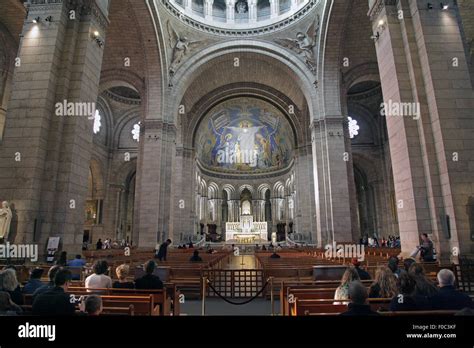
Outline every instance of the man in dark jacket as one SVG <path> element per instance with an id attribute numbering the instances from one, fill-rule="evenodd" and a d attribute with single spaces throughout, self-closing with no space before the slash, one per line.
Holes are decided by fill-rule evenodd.
<path id="1" fill-rule="evenodd" d="M 455 281 L 454 273 L 450 270 L 446 269 L 441 269 L 443 270 L 439 271 L 437 276 L 439 284 L 440 289 L 437 294 L 433 296 L 431 300 L 433 309 L 444 310 L 456 310 L 466 308 L 473 308 L 473 302 L 470 296 L 455 289 L 454 285 Z"/>
<path id="2" fill-rule="evenodd" d="M 349 286 L 349 297 L 351 301 L 348 305 L 348 311 L 344 312 L 339 315 L 343 316 L 378 316 L 379 314 L 371 310 L 370 306 L 366 303 L 368 295 L 366 287 L 359 281 L 352 281 Z"/>
<path id="3" fill-rule="evenodd" d="M 57 273 L 61 268 L 60 266 L 56 265 L 55 265 L 50 268 L 48 272 L 48 276 L 50 280 L 47 284 L 42 285 L 42 286 L 35 290 L 32 296 L 32 300 L 34 301 L 36 297 L 37 296 L 48 291 L 53 289 L 55 286 L 54 280 Z"/>
<path id="4" fill-rule="evenodd" d="M 135 288 L 138 289 L 163 289 L 163 283 L 158 276 L 156 276 L 153 274 L 156 267 L 156 263 L 152 260 L 151 260 L 147 262 L 146 262 L 144 266 L 145 275 L 135 281 Z"/>
<path id="5" fill-rule="evenodd" d="M 360 280 L 370 280 L 371 278 L 371 277 L 368 272 L 360 268 L 361 263 L 360 262 L 357 258 L 353 258 L 352 261 L 352 263 L 359 276 Z"/>
<path id="6" fill-rule="evenodd" d="M 434 251 L 433 253 L 434 246 L 432 241 L 431 241 L 426 233 L 423 233 L 421 239 L 422 237 L 422 243 L 419 247 L 421 253 L 420 254 L 421 257 L 424 262 L 431 262 L 435 261 L 434 258 Z"/>
<path id="7" fill-rule="evenodd" d="M 162 261 L 166 261 L 167 254 L 167 250 L 168 246 L 173 242 L 169 239 L 168 238 L 165 242 L 160 245 L 158 252 L 155 257 L 159 260 Z"/>
<path id="8" fill-rule="evenodd" d="M 34 300 L 32 308 L 33 314 L 38 315 L 73 315 L 75 312 L 75 304 L 73 300 L 71 300 L 71 295 L 67 293 L 68 286 L 72 276 L 70 271 L 65 269 L 60 269 L 56 274 L 54 281 L 55 285 L 54 288 L 39 295 Z"/>

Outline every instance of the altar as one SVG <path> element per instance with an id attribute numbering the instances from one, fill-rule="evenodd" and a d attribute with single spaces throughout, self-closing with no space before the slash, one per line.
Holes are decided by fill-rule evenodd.
<path id="1" fill-rule="evenodd" d="M 267 240 L 267 222 L 253 222 L 253 215 L 242 215 L 239 222 L 226 222 L 226 241 L 241 241 L 245 243 L 250 243 L 257 242 L 261 240 Z"/>

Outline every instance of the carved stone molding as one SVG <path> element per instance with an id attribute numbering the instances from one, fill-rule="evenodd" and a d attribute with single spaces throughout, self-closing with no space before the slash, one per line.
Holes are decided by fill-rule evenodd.
<path id="1" fill-rule="evenodd" d="M 371 21 L 372 21 L 376 20 L 378 16 L 386 6 L 394 6 L 396 5 L 398 0 L 375 0 L 375 1 L 372 6 L 369 10 L 368 15 L 369 16 Z"/>
<path id="2" fill-rule="evenodd" d="M 63 6 L 65 11 L 75 10 L 78 14 L 77 18 L 82 20 L 86 17 L 91 16 L 98 24 L 102 30 L 106 29 L 109 23 L 109 21 L 97 4 L 95 0 L 29 0 L 26 4 L 29 12 L 36 13 L 42 13 L 50 11 L 56 11 L 61 10 Z"/>
<path id="3" fill-rule="evenodd" d="M 124 104 L 131 105 L 141 105 L 141 100 L 139 99 L 128 98 L 118 95 L 114 93 L 109 90 L 107 90 L 103 92 L 107 97 L 113 100 Z"/>
<path id="4" fill-rule="evenodd" d="M 182 13 L 167 0 L 160 0 L 161 4 L 172 14 L 182 22 L 198 30 L 211 34 L 223 36 L 239 36 L 248 37 L 267 34 L 278 31 L 293 23 L 311 13 L 313 8 L 321 1 L 319 0 L 310 0 L 308 4 L 299 11 L 279 22 L 269 25 L 256 28 L 246 29 L 233 29 L 219 28 L 215 26 L 207 25 L 201 22 L 191 18 Z"/>

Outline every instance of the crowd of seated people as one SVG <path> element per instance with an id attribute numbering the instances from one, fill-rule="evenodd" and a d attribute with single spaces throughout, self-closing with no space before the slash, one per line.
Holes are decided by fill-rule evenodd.
<path id="1" fill-rule="evenodd" d="M 474 306 L 471 296 L 455 289 L 455 275 L 450 269 L 441 269 L 437 275 L 438 285 L 436 286 L 426 275 L 422 264 L 416 263 L 414 258 L 404 260 L 403 270 L 395 266 L 394 260 L 390 259 L 387 266 L 381 266 L 377 269 L 375 279 L 368 289 L 360 282 L 356 266 L 352 264 L 345 272 L 342 278 L 340 286 L 336 289 L 334 300 L 350 300 L 347 312 L 343 315 L 376 315 L 371 310 L 367 302 L 367 298 L 390 298 L 390 311 L 414 311 L 447 310 L 457 311 L 462 310 L 467 313 L 473 313 Z"/>
<path id="2" fill-rule="evenodd" d="M 376 236 L 372 237 L 365 235 L 364 237 L 360 238 L 359 243 L 367 247 L 381 247 L 396 248 L 400 248 L 401 246 L 400 237 L 398 236 L 388 236 L 387 238 L 383 237 L 380 242 Z"/>
<path id="3" fill-rule="evenodd" d="M 17 315 L 23 312 L 21 307 L 24 303 L 23 295 L 32 295 L 32 313 L 39 315 L 70 315 L 76 312 L 74 303 L 71 299 L 71 295 L 67 293 L 69 287 L 73 279 L 71 271 L 58 265 L 53 265 L 48 272 L 49 283 L 44 283 L 40 280 L 44 269 L 35 268 L 31 271 L 30 278 L 23 288 L 19 284 L 14 266 L 9 266 L 0 271 L 0 315 Z M 85 287 L 89 290 L 107 288 L 131 288 L 148 290 L 163 289 L 163 283 L 157 275 L 153 274 L 156 268 L 156 261 L 150 260 L 144 264 L 145 274 L 134 282 L 126 280 L 129 273 L 129 266 L 125 264 L 119 266 L 116 270 L 118 281 L 113 282 L 107 274 L 109 266 L 106 261 L 97 261 L 94 267 L 94 273 L 85 280 Z M 92 294 L 87 297 L 81 310 L 89 315 L 99 315 L 102 311 L 102 301 L 99 296 Z"/>

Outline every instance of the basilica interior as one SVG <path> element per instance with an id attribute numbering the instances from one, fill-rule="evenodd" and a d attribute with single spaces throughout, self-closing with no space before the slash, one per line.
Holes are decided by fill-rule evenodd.
<path id="1" fill-rule="evenodd" d="M 411 253 L 423 232 L 431 236 L 441 257 L 451 259 L 453 248 L 472 254 L 474 246 L 473 113 L 473 13 L 470 1 L 445 1 L 441 9 L 427 1 L 337 0 L 99 0 L 93 1 L 5 0 L 0 3 L 0 200 L 9 202 L 13 215 L 8 241 L 38 243 L 43 251 L 49 236 L 60 236 L 63 247 L 73 251 L 101 240 L 124 241 L 138 247 L 153 247 L 169 238 L 175 243 L 274 243 L 322 246 L 334 242 L 351 243 L 367 238 L 400 237 L 402 252 Z M 61 103 L 91 103 L 96 107 L 90 117 L 54 115 Z M 382 104 L 415 103 L 419 112 L 414 115 L 385 115 Z"/>

